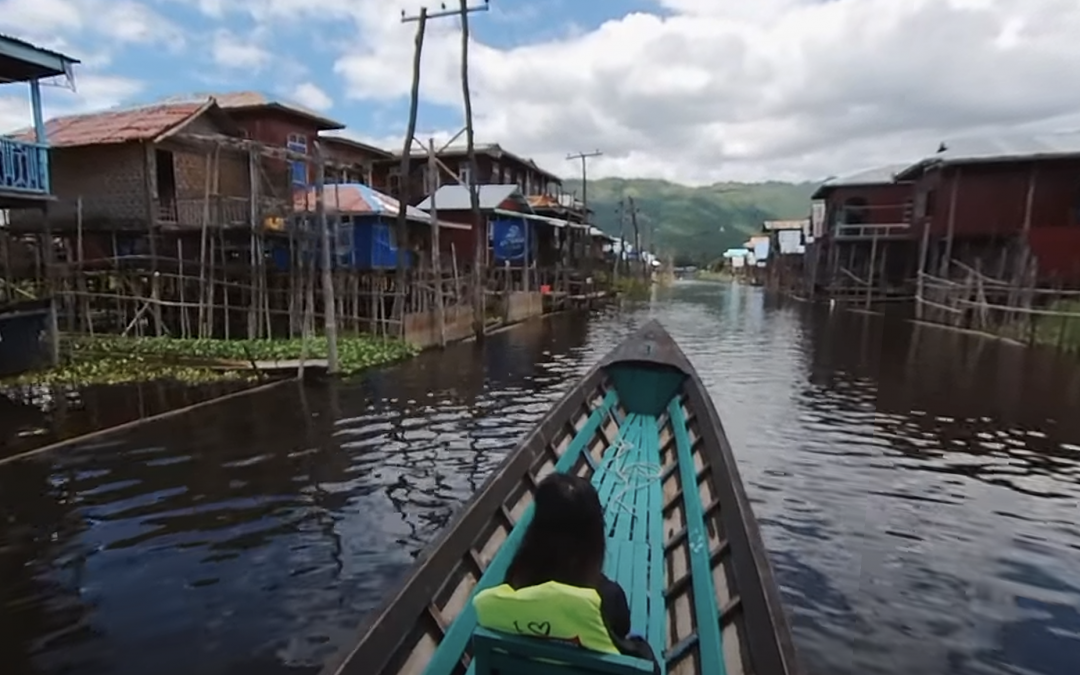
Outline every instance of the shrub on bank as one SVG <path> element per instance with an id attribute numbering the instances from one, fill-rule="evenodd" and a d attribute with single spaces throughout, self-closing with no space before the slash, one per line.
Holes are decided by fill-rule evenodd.
<path id="1" fill-rule="evenodd" d="M 1035 342 L 1057 347 L 1067 351 L 1080 351 L 1080 300 L 1056 300 L 1044 309 L 1062 314 L 1060 315 L 1038 315 L 1035 319 Z"/>
<path id="2" fill-rule="evenodd" d="M 613 286 L 616 293 L 620 296 L 635 300 L 646 299 L 650 296 L 652 284 L 650 280 L 646 280 L 636 276 L 622 276 L 614 281 Z"/>

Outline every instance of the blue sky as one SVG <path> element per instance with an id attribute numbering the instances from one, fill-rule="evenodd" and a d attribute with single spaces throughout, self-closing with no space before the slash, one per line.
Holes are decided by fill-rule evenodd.
<path id="1" fill-rule="evenodd" d="M 80 89 L 85 75 L 91 87 L 90 108 L 94 102 L 124 104 L 150 101 L 170 95 L 199 91 L 256 90 L 309 105 L 348 125 L 349 130 L 365 137 L 382 138 L 402 134 L 409 104 L 403 95 L 389 100 L 358 100 L 347 96 L 348 80 L 335 70 L 335 64 L 351 46 L 363 47 L 363 22 L 345 20 L 333 12 L 302 11 L 292 16 L 266 16 L 274 0 L 262 4 L 257 0 L 149 0 L 126 3 L 123 15 L 132 25 L 95 26 L 85 15 L 101 8 L 101 3 L 76 0 L 0 0 L 1 31 L 63 50 L 84 61 L 75 84 Z M 655 0 L 494 0 L 489 11 L 470 14 L 474 39 L 500 51 L 580 35 L 634 12 L 665 13 Z M 462 107 L 428 99 L 421 102 L 421 127 L 442 130 L 461 126 Z M 412 0 L 396 3 L 391 0 L 370 11 L 394 19 L 405 8 L 420 4 Z M 47 90 L 50 112 L 68 112 L 73 96 Z M 115 95 L 93 96 L 99 75 L 113 79 Z M 457 18 L 445 18 L 432 25 L 445 31 L 460 25 Z M 41 22 L 42 14 L 73 12 L 69 21 L 53 16 Z M 441 2 L 428 2 L 429 11 L 439 11 Z M 469 6 L 483 5 L 475 0 Z"/>
<path id="2" fill-rule="evenodd" d="M 604 154 L 590 163 L 591 176 L 655 177 L 694 185 L 733 180 L 810 180 L 919 159 L 956 136 L 1033 129 L 1080 129 L 1076 93 L 1080 88 L 1080 2 L 1069 0 L 492 0 L 490 12 L 472 14 L 471 85 L 478 142 L 496 142 L 558 174 L 575 172 L 566 154 L 599 149 Z M 85 112 L 182 93 L 257 90 L 310 106 L 346 124 L 353 135 L 389 148 L 400 145 L 404 133 L 414 25 L 399 22 L 402 8 L 414 13 L 424 0 L 0 0 L 0 31 L 81 57 L 77 95 L 53 88 L 47 92 L 47 114 Z M 462 120 L 459 74 L 460 36 L 455 18 L 432 22 L 425 44 L 418 136 L 445 139 L 457 132 Z M 25 87 L 0 85 L 0 131 L 29 124 Z"/>

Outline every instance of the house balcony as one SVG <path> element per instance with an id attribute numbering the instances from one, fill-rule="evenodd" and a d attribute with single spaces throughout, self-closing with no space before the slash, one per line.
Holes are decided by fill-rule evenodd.
<path id="1" fill-rule="evenodd" d="M 39 207 L 52 198 L 49 174 L 49 154 L 46 135 L 46 127 L 43 119 L 40 81 L 44 79 L 65 76 L 71 82 L 72 66 L 79 61 L 68 56 L 41 48 L 9 36 L 0 35 L 0 82 L 7 86 L 22 83 L 29 83 L 30 112 L 33 122 L 32 128 L 7 137 L 0 137 L 0 208 L 14 209 L 28 207 Z"/>
<path id="2" fill-rule="evenodd" d="M 49 174 L 49 153 L 46 145 L 0 137 L 0 202 L 15 207 L 17 201 L 40 201 L 51 197 Z"/>
<path id="3" fill-rule="evenodd" d="M 833 240 L 838 241 L 871 241 L 875 239 L 882 240 L 903 240 L 911 238 L 912 234 L 910 223 L 836 223 L 833 227 Z"/>

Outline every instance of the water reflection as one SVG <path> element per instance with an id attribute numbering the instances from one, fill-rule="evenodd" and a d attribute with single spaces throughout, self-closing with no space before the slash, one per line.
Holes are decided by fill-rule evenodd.
<path id="1" fill-rule="evenodd" d="M 652 315 L 661 319 L 689 354 L 718 405 L 765 535 L 810 672 L 837 674 L 947 673 L 1072 675 L 1080 659 L 1078 477 L 1080 369 L 1054 357 L 884 319 L 767 300 L 759 289 L 687 282 L 656 293 L 652 305 L 592 318 L 564 317 L 499 334 L 483 346 L 460 345 L 356 382 L 327 388 L 292 388 L 240 399 L 52 458 L 0 467 L 0 648 L 7 657 L 4 672 L 142 675 L 312 672 L 353 634 L 354 627 L 502 460 L 509 449 L 594 360 Z"/>

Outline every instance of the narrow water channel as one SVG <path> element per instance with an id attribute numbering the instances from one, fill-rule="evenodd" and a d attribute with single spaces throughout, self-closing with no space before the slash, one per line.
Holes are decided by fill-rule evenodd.
<path id="1" fill-rule="evenodd" d="M 357 624 L 526 431 L 590 364 L 651 315 L 660 318 L 687 352 L 717 402 L 765 536 L 808 670 L 816 675 L 1005 674 L 1075 675 L 1080 653 L 1080 368 L 1068 360 L 886 319 L 769 302 L 758 289 L 688 282 L 658 292 L 651 304 L 592 317 L 559 317 L 494 336 L 484 349 L 465 344 L 417 359 L 348 386 L 283 390 L 227 402 L 65 453 L 0 467 L 0 648 L 4 674 L 137 675 L 286 675 L 314 672 L 330 653 L 347 644 Z"/>

